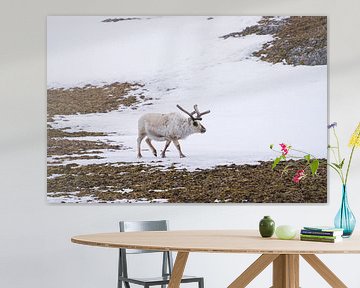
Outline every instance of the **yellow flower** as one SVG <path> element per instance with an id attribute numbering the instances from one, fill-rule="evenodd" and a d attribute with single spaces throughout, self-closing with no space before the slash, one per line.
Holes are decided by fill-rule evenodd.
<path id="1" fill-rule="evenodd" d="M 360 121 L 356 129 L 352 135 L 349 143 L 349 146 L 354 147 L 352 146 L 360 147 Z"/>

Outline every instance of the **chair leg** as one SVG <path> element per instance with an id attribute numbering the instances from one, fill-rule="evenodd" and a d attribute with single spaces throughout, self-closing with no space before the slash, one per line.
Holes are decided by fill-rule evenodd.
<path id="1" fill-rule="evenodd" d="M 198 283 L 198 287 L 200 288 L 204 288 L 204 279 L 200 279 Z"/>
<path id="2" fill-rule="evenodd" d="M 122 282 L 119 278 L 119 276 L 122 276 L 123 275 L 122 270 L 122 254 L 120 249 L 119 248 L 119 252 L 118 267 L 118 283 L 117 288 L 122 288 Z"/>
<path id="3" fill-rule="evenodd" d="M 118 288 L 122 288 L 122 283 L 124 282 L 124 287 L 126 288 L 130 288 L 130 284 L 127 282 L 121 280 L 119 280 L 118 283 Z"/>

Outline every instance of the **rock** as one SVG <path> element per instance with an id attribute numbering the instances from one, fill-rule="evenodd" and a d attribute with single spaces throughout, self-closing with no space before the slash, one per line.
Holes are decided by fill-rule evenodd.
<path id="1" fill-rule="evenodd" d="M 283 19 L 272 17 L 264 17 L 259 21 L 257 25 L 251 26 L 246 28 L 240 32 L 233 32 L 219 37 L 225 39 L 232 37 L 244 37 L 251 34 L 264 35 L 273 35 L 273 40 L 264 44 L 261 50 L 253 52 L 253 55 L 260 58 L 261 60 L 273 63 L 282 63 L 290 65 L 307 65 L 311 66 L 318 65 L 327 65 L 327 18 L 322 16 L 307 16 L 305 17 L 293 16 L 289 18 Z"/>

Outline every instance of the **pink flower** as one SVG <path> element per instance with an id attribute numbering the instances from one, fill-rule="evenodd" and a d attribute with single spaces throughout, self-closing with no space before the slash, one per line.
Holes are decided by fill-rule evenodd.
<path id="1" fill-rule="evenodd" d="M 288 154 L 289 150 L 286 144 L 282 143 L 280 144 L 279 144 L 281 148 L 282 153 L 284 156 Z"/>
<path id="2" fill-rule="evenodd" d="M 298 170 L 293 178 L 293 182 L 298 183 L 299 183 L 301 179 L 303 179 L 306 175 L 304 170 L 302 169 L 303 170 Z"/>

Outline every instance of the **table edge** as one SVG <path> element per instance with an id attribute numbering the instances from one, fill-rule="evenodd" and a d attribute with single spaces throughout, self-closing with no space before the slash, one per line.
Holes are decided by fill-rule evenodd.
<path id="1" fill-rule="evenodd" d="M 85 240 L 76 239 L 76 237 L 84 236 L 86 235 L 79 235 L 71 238 L 71 242 L 75 244 L 85 245 L 89 246 L 105 248 L 128 249 L 150 250 L 155 251 L 187 252 L 206 253 L 216 253 L 249 254 L 291 254 L 295 255 L 310 254 L 360 254 L 360 249 L 355 251 L 350 251 L 346 250 L 340 251 L 319 250 L 315 251 L 305 250 L 276 250 L 272 251 L 259 249 L 223 249 L 215 248 L 217 249 L 194 248 L 189 249 L 177 247 L 163 246 L 162 247 L 149 245 L 129 244 L 119 244 L 99 242 L 95 241 Z M 331 245 L 337 245 L 332 243 L 324 243 Z"/>

